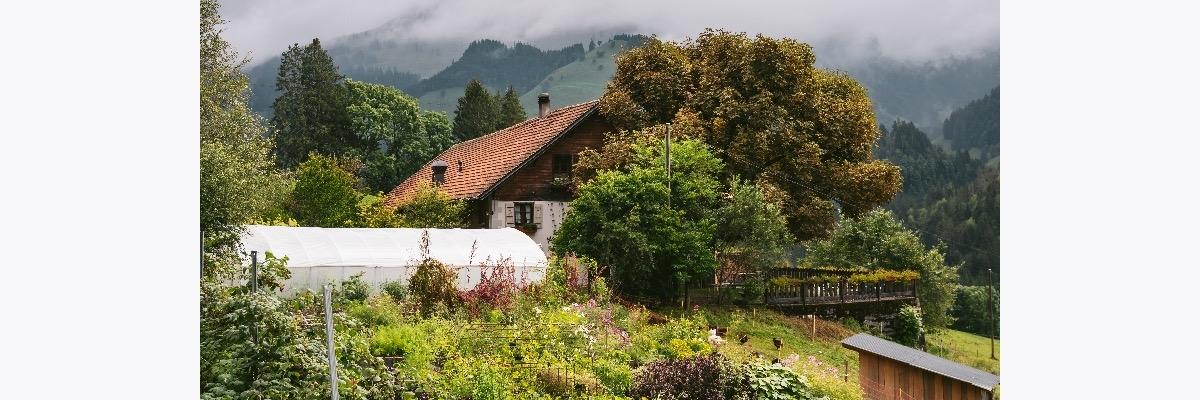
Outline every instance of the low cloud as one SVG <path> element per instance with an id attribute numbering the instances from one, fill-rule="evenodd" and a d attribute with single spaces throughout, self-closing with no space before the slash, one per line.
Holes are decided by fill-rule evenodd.
<path id="1" fill-rule="evenodd" d="M 677 40 L 696 35 L 706 27 L 790 37 L 815 44 L 822 53 L 835 53 L 841 57 L 879 55 L 906 61 L 928 61 L 954 57 L 967 57 L 999 47 L 999 2 L 995 0 L 954 0 L 730 1 L 720 2 L 623 0 L 602 2 L 592 1 L 515 0 L 496 2 L 449 0 L 371 1 L 295 0 L 242 0 L 223 5 L 221 13 L 230 22 L 224 27 L 226 36 L 240 51 L 260 60 L 279 54 L 291 43 L 306 42 L 316 36 L 327 42 L 344 35 L 370 30 L 404 40 L 470 40 L 490 38 L 507 42 L 556 43 L 555 36 L 623 31 L 658 35 L 665 39 Z M 821 47 L 838 47 L 835 51 Z"/>

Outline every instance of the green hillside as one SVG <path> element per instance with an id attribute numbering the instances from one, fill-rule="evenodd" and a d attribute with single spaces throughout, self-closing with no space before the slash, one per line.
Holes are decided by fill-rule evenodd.
<path id="1" fill-rule="evenodd" d="M 606 41 L 585 54 L 583 58 L 555 70 L 521 97 L 521 102 L 530 116 L 537 114 L 537 95 L 544 92 L 551 94 L 552 108 L 581 103 L 599 98 L 603 93 L 607 83 L 615 71 L 615 56 L 621 51 L 631 47 L 631 41 L 622 39 Z"/>
<path id="2" fill-rule="evenodd" d="M 439 111 L 444 112 L 453 117 L 457 103 L 457 99 L 463 95 L 466 86 L 460 86 L 432 91 L 417 98 L 420 104 L 421 108 L 434 111 Z M 489 91 L 495 92 L 495 89 L 488 87 Z"/>

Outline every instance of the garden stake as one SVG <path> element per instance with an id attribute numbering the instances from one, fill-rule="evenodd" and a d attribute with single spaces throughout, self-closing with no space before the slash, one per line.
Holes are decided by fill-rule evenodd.
<path id="1" fill-rule="evenodd" d="M 331 286 L 327 285 L 324 288 L 324 299 L 325 321 L 327 341 L 327 349 L 330 378 L 331 392 L 331 399 L 335 400 L 339 399 L 337 380 L 336 360 L 335 355 L 331 303 Z"/>

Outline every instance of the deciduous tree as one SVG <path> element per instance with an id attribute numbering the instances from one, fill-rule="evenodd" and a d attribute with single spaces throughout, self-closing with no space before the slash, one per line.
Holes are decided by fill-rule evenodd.
<path id="1" fill-rule="evenodd" d="M 272 142 L 264 137 L 264 130 L 254 113 L 248 108 L 248 81 L 240 69 L 245 62 L 220 35 L 219 26 L 224 23 L 218 12 L 219 4 L 211 0 L 201 0 L 200 36 L 200 228 L 204 235 L 206 255 L 228 254 L 237 243 L 242 225 L 281 202 L 285 195 L 283 177 L 275 168 L 275 161 L 270 152 Z"/>
<path id="2" fill-rule="evenodd" d="M 944 250 L 940 247 L 926 248 L 915 233 L 905 228 L 886 210 L 877 209 L 858 217 L 844 220 L 829 238 L 808 243 L 805 262 L 815 266 L 900 270 L 916 270 L 921 274 L 918 292 L 924 324 L 929 328 L 944 328 L 950 324 L 949 308 L 953 304 L 958 277 L 957 267 L 945 264 Z"/>
<path id="3" fill-rule="evenodd" d="M 426 162 L 453 144 L 454 140 L 451 134 L 449 120 L 444 114 L 421 110 L 417 101 L 397 89 L 388 86 L 348 80 L 350 100 L 347 110 L 353 131 L 361 140 L 378 145 L 365 148 L 361 156 L 365 165 L 361 173 L 367 187 L 373 192 L 388 191 Z"/>
<path id="4" fill-rule="evenodd" d="M 703 138 L 725 163 L 725 174 L 768 183 L 786 192 L 783 207 L 793 234 L 802 240 L 825 236 L 836 222 L 835 200 L 848 215 L 858 215 L 887 202 L 900 190 L 899 168 L 873 158 L 872 154 L 878 134 L 872 107 L 865 89 L 846 74 L 816 68 L 811 46 L 794 40 L 707 30 L 695 39 L 677 43 L 651 39 L 642 46 L 626 52 L 618 59 L 617 70 L 600 102 L 601 111 L 620 129 L 635 129 L 671 121 L 681 114 L 695 115 L 702 124 Z"/>
<path id="5" fill-rule="evenodd" d="M 293 217 L 303 226 L 334 227 L 345 227 L 354 226 L 358 217 L 358 205 L 363 195 L 355 188 L 359 182 L 351 171 L 357 167 L 347 165 L 348 161 L 313 153 L 306 161 L 297 167 L 295 188 L 292 194 L 290 207 Z"/>

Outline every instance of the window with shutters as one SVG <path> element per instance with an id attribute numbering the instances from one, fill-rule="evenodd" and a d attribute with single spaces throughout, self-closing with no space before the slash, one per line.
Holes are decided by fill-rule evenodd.
<path id="1" fill-rule="evenodd" d="M 519 202 L 514 204 L 514 222 L 516 226 L 523 226 L 535 223 L 534 218 L 534 203 L 523 203 Z"/>

